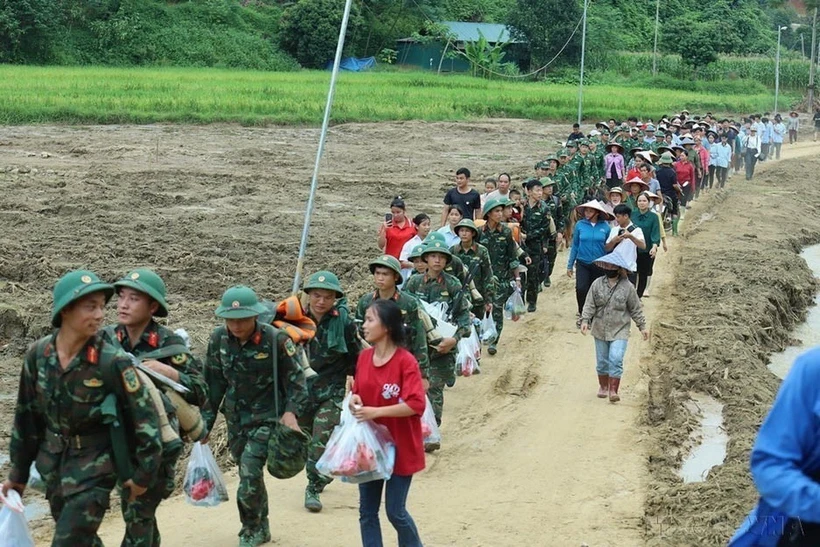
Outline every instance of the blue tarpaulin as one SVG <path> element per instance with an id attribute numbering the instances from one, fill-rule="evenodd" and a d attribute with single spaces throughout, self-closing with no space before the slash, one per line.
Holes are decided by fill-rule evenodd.
<path id="1" fill-rule="evenodd" d="M 361 58 L 349 57 L 341 60 L 340 69 L 355 72 L 359 72 L 367 70 L 375 66 L 376 62 L 375 57 Z M 331 70 L 333 66 L 333 61 L 329 61 L 326 66 L 326 70 Z"/>

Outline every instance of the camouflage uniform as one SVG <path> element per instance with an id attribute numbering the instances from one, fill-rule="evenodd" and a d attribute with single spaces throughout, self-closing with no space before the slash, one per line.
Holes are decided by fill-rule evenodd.
<path id="1" fill-rule="evenodd" d="M 429 363 L 427 375 L 430 385 L 427 393 L 433 407 L 437 424 L 441 424 L 444 402 L 444 388 L 448 383 L 452 385 L 455 381 L 455 358 L 457 350 L 457 346 L 447 354 L 441 354 L 434 348 L 429 348 Z M 430 278 L 427 274 L 414 276 L 410 278 L 405 286 L 405 292 L 428 303 L 445 302 L 452 308 L 454 298 L 460 291 L 462 286 L 458 279 L 446 273 L 442 272 L 437 278 Z M 469 298 L 461 298 L 459 309 L 453 311 L 453 321 L 458 328 L 455 337 L 457 341 L 470 335 Z"/>
<path id="2" fill-rule="evenodd" d="M 539 200 L 534 206 L 528 201 L 524 208 L 522 223 L 522 229 L 526 235 L 524 246 L 531 260 L 526 277 L 525 298 L 532 312 L 536 304 L 540 286 L 543 279 L 542 263 L 548 241 L 553 234 L 550 225 L 552 220 L 548 206 L 543 200 Z"/>
<path id="3" fill-rule="evenodd" d="M 510 282 L 514 279 L 513 271 L 520 265 L 517 255 L 517 247 L 513 239 L 511 230 L 503 224 L 498 225 L 495 230 L 491 230 L 488 222 L 480 229 L 480 243 L 487 248 L 490 257 L 495 283 L 495 298 L 492 315 L 496 325 L 498 336 L 492 345 L 496 345 L 502 333 L 504 320 L 503 311 L 505 303 L 512 293 Z"/>
<path id="4" fill-rule="evenodd" d="M 208 429 L 212 430 L 218 409 L 224 414 L 227 426 L 229 451 L 239 466 L 239 483 L 237 502 L 242 526 L 240 537 L 255 534 L 262 530 L 269 532 L 268 511 L 268 499 L 263 475 L 268 453 L 268 442 L 281 415 L 286 411 L 300 416 L 306 403 L 306 391 L 303 372 L 293 358 L 297 349 L 287 335 L 270 325 L 257 322 L 255 331 L 244 345 L 223 326 L 217 327 L 210 336 L 204 372 L 209 394 L 209 404 L 202 414 Z M 274 378 L 274 355 L 277 359 L 278 378 Z M 278 393 L 280 408 L 275 408 L 274 393 Z"/>
<path id="5" fill-rule="evenodd" d="M 317 324 L 316 334 L 307 347 L 310 364 L 317 376 L 308 381 L 308 400 L 305 410 L 299 417 L 299 425 L 311 438 L 306 469 L 308 481 L 308 491 L 320 494 L 333 479 L 319 474 L 315 467 L 335 426 L 339 424 L 347 377 L 354 374 L 358 356 L 362 349 L 357 334 L 356 326 L 344 300 L 340 300 Z M 308 309 L 309 318 L 315 319 Z"/>
<path id="6" fill-rule="evenodd" d="M 110 493 L 118 481 L 109 429 L 101 408 L 108 395 L 114 393 L 134 441 L 132 478 L 135 484 L 145 486 L 153 483 L 161 463 L 161 444 L 156 411 L 146 389 L 141 383 L 129 359 L 118 346 L 106 343 L 100 336 L 91 337 L 63 371 L 56 349 L 57 332 L 40 340 L 29 348 L 21 374 L 16 412 L 10 446 L 11 470 L 9 476 L 11 481 L 25 484 L 29 477 L 30 464 L 34 461 L 46 485 L 46 494 L 56 526 L 51 547 L 103 546 L 97 532 L 110 501 Z"/>
<path id="7" fill-rule="evenodd" d="M 392 299 L 397 304 L 402 314 L 408 348 L 417 360 L 422 374 L 422 378 L 426 379 L 429 366 L 429 360 L 427 348 L 427 336 L 425 328 L 419 316 L 419 302 L 414 298 L 403 293 L 396 289 Z M 364 322 L 366 308 L 375 300 L 379 300 L 379 292 L 364 294 L 359 300 L 355 316 L 357 322 Z"/>
<path id="8" fill-rule="evenodd" d="M 482 300 L 473 302 L 472 313 L 479 318 L 483 318 L 485 304 L 493 302 L 495 290 L 492 267 L 488 250 L 482 245 L 474 241 L 473 245 L 469 248 L 465 250 L 460 243 L 453 246 L 450 250 L 453 255 L 453 259 L 459 258 L 465 265 L 468 270 L 473 267 L 473 265 L 477 260 L 480 264 L 473 278 L 473 282 L 477 291 L 482 296 Z"/>
<path id="9" fill-rule="evenodd" d="M 547 252 L 548 266 L 547 270 L 544 272 L 546 280 L 549 280 L 553 272 L 555 263 L 557 258 L 557 234 L 564 231 L 565 227 L 565 222 L 561 199 L 557 196 L 554 195 L 545 197 L 545 201 L 550 211 L 550 214 L 555 223 L 556 231 L 548 240 Z"/>
<path id="10" fill-rule="evenodd" d="M 162 542 L 155 515 L 158 505 L 172 493 L 175 487 L 175 467 L 181 452 L 167 453 L 163 451 L 162 463 L 155 481 L 149 487 L 148 491 L 131 503 L 125 495 L 121 495 L 121 507 L 126 526 L 125 536 L 122 545 L 144 547 L 159 546 Z M 102 330 L 101 335 L 107 342 L 123 346 L 124 350 L 138 358 L 157 350 L 171 346 L 185 347 L 184 340 L 165 327 L 152 320 L 145 329 L 139 340 L 133 342 L 129 339 L 127 329 L 121 325 L 112 325 Z M 192 391 L 181 395 L 188 403 L 201 408 L 207 403 L 207 387 L 201 371 L 202 365 L 188 350 L 177 355 L 157 360 L 175 368 L 179 374 L 179 383 Z M 169 411 L 169 421 L 175 429 L 179 431 L 178 423 L 171 403 L 160 389 L 165 406 Z"/>

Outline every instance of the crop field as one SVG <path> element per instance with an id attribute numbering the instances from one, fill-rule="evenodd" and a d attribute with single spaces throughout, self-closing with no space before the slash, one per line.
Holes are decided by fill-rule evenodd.
<path id="1" fill-rule="evenodd" d="M 219 69 L 63 67 L 41 67 L 0 65 L 0 123 L 10 125 L 37 123 L 137 123 L 176 122 L 199 123 L 234 122 L 246 125 L 288 124 L 315 125 L 321 120 L 330 74 L 319 70 L 281 73 Z M 565 121 L 577 116 L 578 86 L 512 81 L 493 81 L 461 75 L 439 75 L 416 72 L 342 73 L 333 112 L 333 123 L 415 120 L 452 121 L 489 117 Z M 656 119 L 685 105 L 694 112 L 741 113 L 771 109 L 773 99 L 770 93 L 741 94 L 711 93 L 620 86 L 590 85 L 584 89 L 584 118 L 589 121 L 634 115 Z M 787 105 L 794 98 L 783 94 L 781 104 Z"/>

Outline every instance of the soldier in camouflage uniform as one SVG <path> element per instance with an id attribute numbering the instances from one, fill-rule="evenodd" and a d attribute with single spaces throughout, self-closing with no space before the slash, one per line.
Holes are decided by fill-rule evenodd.
<path id="1" fill-rule="evenodd" d="M 97 533 L 110 499 L 110 493 L 117 483 L 120 465 L 133 466 L 130 478 L 120 477 L 131 502 L 143 495 L 154 480 L 161 462 L 162 447 L 156 411 L 146 389 L 141 383 L 129 359 L 119 346 L 106 343 L 97 333 L 104 318 L 104 308 L 114 291 L 112 286 L 104 283 L 91 271 L 77 270 L 64 275 L 55 286 L 52 325 L 58 330 L 34 343 L 27 352 L 21 374 L 14 423 L 11 433 L 10 452 L 11 470 L 1 489 L 5 494 L 11 488 L 23 494 L 33 461 L 43 480 L 55 525 L 52 547 L 97 547 L 103 545 Z M 109 424 L 116 419 L 114 408 L 122 412 L 127 430 L 132 437 L 133 454 L 113 446 Z M 126 458 L 115 463 L 115 453 Z"/>
<path id="2" fill-rule="evenodd" d="M 486 222 L 480 231 L 480 243 L 487 248 L 490 256 L 495 283 L 495 299 L 492 312 L 498 333 L 498 337 L 488 346 L 488 353 L 494 356 L 497 352 L 497 345 L 503 329 L 503 311 L 505 302 L 512 293 L 510 282 L 514 280 L 520 289 L 520 278 L 515 275 L 520 264 L 518 258 L 518 250 L 510 229 L 500 221 L 503 215 L 503 202 L 496 200 L 489 200 L 484 204 L 483 215 Z M 527 266 L 532 262 L 527 257 Z"/>
<path id="3" fill-rule="evenodd" d="M 397 289 L 397 285 L 401 280 L 401 265 L 397 259 L 389 255 L 383 255 L 370 262 L 369 266 L 370 270 L 374 277 L 375 292 L 364 294 L 359 300 L 356 310 L 356 319 L 357 323 L 363 322 L 366 310 L 372 301 L 380 299 L 389 299 L 394 301 L 401 310 L 408 348 L 418 361 L 423 381 L 428 385 L 428 378 L 429 360 L 427 348 L 427 336 L 425 328 L 419 316 L 419 302 L 414 298 L 403 293 Z"/>
<path id="4" fill-rule="evenodd" d="M 485 247 L 477 242 L 479 235 L 479 230 L 471 219 L 464 219 L 456 226 L 455 230 L 461 241 L 450 249 L 453 257 L 461 259 L 468 271 L 478 262 L 478 266 L 473 277 L 473 284 L 480 298 L 472 298 L 472 314 L 481 319 L 487 313 L 491 313 L 494 299 L 495 286 L 489 253 Z"/>
<path id="5" fill-rule="evenodd" d="M 239 465 L 239 482 L 237 501 L 242 528 L 239 533 L 239 547 L 254 547 L 270 541 L 268 498 L 263 473 L 267 461 L 269 442 L 276 428 L 284 426 L 299 431 L 297 420 L 305 408 L 307 396 L 303 371 L 294 359 L 296 348 L 289 336 L 271 325 L 258 321 L 258 316 L 268 310 L 259 302 L 255 292 L 248 287 L 236 286 L 225 291 L 214 315 L 225 320 L 225 325 L 218 327 L 211 333 L 203 375 L 208 385 L 209 403 L 202 414 L 208 429 L 212 431 L 218 409 L 224 414 L 228 433 L 228 447 L 233 458 Z"/>
<path id="6" fill-rule="evenodd" d="M 165 327 L 155 322 L 152 317 L 166 317 L 168 313 L 165 283 L 156 273 L 148 269 L 140 268 L 131 272 L 114 284 L 118 294 L 117 308 L 118 324 L 107 327 L 100 332 L 107 342 L 121 345 L 124 350 L 138 358 L 145 356 L 144 365 L 188 388 L 191 392 L 181 395 L 188 403 L 198 407 L 204 406 L 207 401 L 207 390 L 200 363 L 186 347 L 184 340 Z M 182 447 L 179 443 L 177 450 L 169 450 L 170 446 L 164 446 L 162 462 L 156 479 L 147 492 L 132 503 L 124 495 L 121 499 L 122 512 L 126 525 L 122 546 L 156 547 L 160 545 L 161 537 L 156 523 L 155 513 L 159 503 L 173 492 L 175 485 L 174 472 Z M 178 420 L 172 411 L 168 417 L 171 424 L 179 433 Z M 173 408 L 172 404 L 160 389 L 166 408 Z"/>
<path id="7" fill-rule="evenodd" d="M 316 335 L 307 346 L 310 364 L 317 375 L 308 381 L 308 402 L 306 410 L 300 418 L 300 425 L 311 437 L 308 453 L 307 470 L 308 484 L 306 488 L 304 505 L 310 512 L 318 512 L 322 510 L 320 494 L 333 479 L 319 474 L 315 467 L 335 426 L 339 424 L 342 404 L 345 394 L 347 377 L 354 374 L 357 360 L 362 348 L 354 320 L 348 309 L 344 294 L 336 275 L 328 271 L 319 271 L 310 276 L 304 284 L 303 289 L 309 299 L 307 314 L 317 325 Z"/>
<path id="8" fill-rule="evenodd" d="M 453 256 L 446 266 L 444 272 L 455 277 L 463 283 L 466 278 L 467 273 L 467 269 L 462 261 L 457 257 Z M 430 233 L 424 241 L 425 245 L 438 242 L 446 245 L 446 240 L 443 234 L 434 231 Z"/>
<path id="9" fill-rule="evenodd" d="M 550 178 L 546 177 L 541 179 L 544 190 L 544 199 L 550 211 L 550 214 L 555 224 L 555 233 L 549 238 L 547 248 L 547 267 L 544 272 L 544 287 L 551 287 L 551 277 L 557 257 L 557 252 L 558 246 L 563 242 L 563 233 L 565 229 L 565 219 L 562 200 L 553 193 L 556 186 L 556 181 Z"/>
<path id="10" fill-rule="evenodd" d="M 405 286 L 405 292 L 428 303 L 445 302 L 452 315 L 452 322 L 458 327 L 454 337 L 443 338 L 437 345 L 431 345 L 429 349 L 429 388 L 428 393 L 435 415 L 437 423 L 441 424 L 444 402 L 444 386 L 455 382 L 455 359 L 458 340 L 471 335 L 469 314 L 470 302 L 469 295 L 465 295 L 458 302 L 454 302 L 463 287 L 458 279 L 444 272 L 444 268 L 453 256 L 443 242 L 432 242 L 425 245 L 422 256 L 429 266 L 425 275 L 412 276 Z M 424 448 L 430 451 L 440 448 L 436 445 L 429 445 Z"/>
<path id="11" fill-rule="evenodd" d="M 547 251 L 547 243 L 554 234 L 555 228 L 548 205 L 543 201 L 543 184 L 539 179 L 533 179 L 528 186 L 528 200 L 524 208 L 521 226 L 522 230 L 526 236 L 524 240 L 525 249 L 532 262 L 528 269 L 526 279 L 525 298 L 528 305 L 528 312 L 536 311 L 537 299 L 544 274 L 542 270 L 543 259 Z"/>

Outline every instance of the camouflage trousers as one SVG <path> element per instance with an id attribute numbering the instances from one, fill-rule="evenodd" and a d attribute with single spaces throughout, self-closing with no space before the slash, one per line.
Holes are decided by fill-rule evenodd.
<path id="1" fill-rule="evenodd" d="M 298 419 L 299 426 L 311 438 L 308 448 L 308 455 L 306 467 L 306 473 L 308 480 L 308 486 L 319 494 L 334 479 L 321 475 L 316 469 L 316 464 L 323 454 L 327 443 L 335 426 L 339 424 L 342 404 L 345 394 L 344 382 L 340 385 L 331 383 L 326 385 L 316 386 L 309 386 L 308 402 L 302 414 Z"/>
<path id="2" fill-rule="evenodd" d="M 128 501 L 126 493 L 121 492 L 121 509 L 126 526 L 125 535 L 120 547 L 159 547 L 161 543 L 161 538 L 156 519 L 156 511 L 161 501 L 169 496 L 173 492 L 175 485 L 174 479 L 177 456 L 170 461 L 163 461 L 155 481 L 145 493 L 132 502 Z"/>
<path id="3" fill-rule="evenodd" d="M 112 488 L 98 487 L 64 497 L 56 493 L 51 493 L 48 497 L 52 516 L 56 523 L 51 547 L 102 547 L 103 543 L 98 536 L 97 532 L 110 503 L 110 494 Z"/>
<path id="4" fill-rule="evenodd" d="M 543 273 L 542 269 L 544 252 L 541 243 L 534 245 L 525 247 L 531 259 L 531 264 L 527 266 L 528 270 L 526 273 L 526 281 L 523 288 L 525 293 L 524 297 L 527 304 L 536 304 L 540 286 L 543 279 Z"/>
<path id="5" fill-rule="evenodd" d="M 239 485 L 237 493 L 237 502 L 242 528 L 239 535 L 250 534 L 269 524 L 268 519 L 269 514 L 268 499 L 264 478 L 264 471 L 268 454 L 268 444 L 274 425 L 258 425 L 241 431 L 230 440 L 230 449 L 232 456 L 239 466 Z"/>
<path id="6" fill-rule="evenodd" d="M 449 353 L 444 355 L 438 353 L 432 349 L 430 353 L 430 364 L 428 370 L 429 389 L 427 393 L 434 411 L 436 421 L 439 426 L 442 421 L 442 416 L 444 404 L 444 390 L 447 384 L 455 382 L 455 349 Z"/>
<path id="7" fill-rule="evenodd" d="M 512 289 L 508 280 L 499 280 L 496 284 L 496 293 L 493 305 L 492 315 L 495 322 L 498 335 L 493 344 L 497 344 L 499 340 L 503 329 L 504 319 L 504 305 L 512 293 Z"/>

